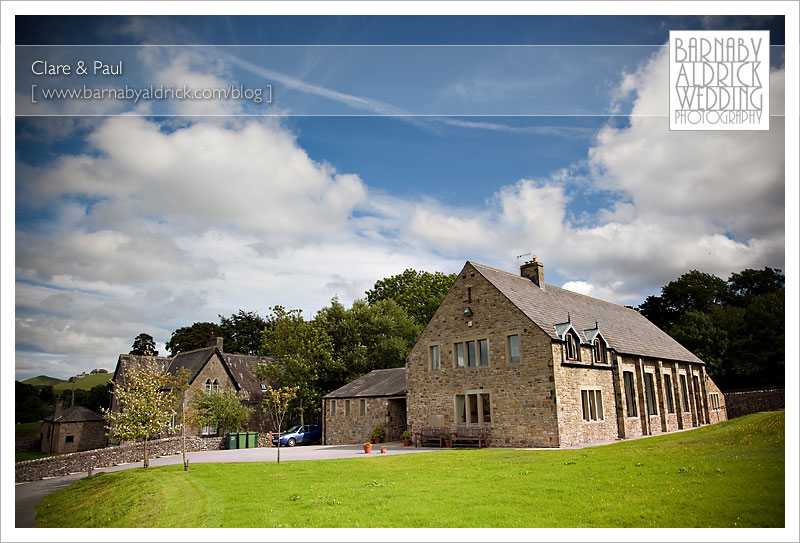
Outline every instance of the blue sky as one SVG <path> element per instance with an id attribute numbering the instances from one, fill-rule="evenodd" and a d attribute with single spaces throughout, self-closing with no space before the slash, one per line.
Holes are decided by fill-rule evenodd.
<path id="1" fill-rule="evenodd" d="M 16 192 L 16 377 L 68 376 L 97 367 L 110 368 L 141 331 L 155 336 L 161 348 L 173 329 L 245 309 L 263 314 L 274 304 L 302 308 L 310 318 L 335 295 L 349 305 L 378 279 L 412 268 L 453 273 L 468 259 L 514 272 L 517 254 L 534 253 L 544 262 L 547 282 L 631 306 L 692 268 L 724 276 L 748 267 L 784 267 L 783 20 L 779 17 L 223 17 L 153 17 L 17 17 L 17 44 L 48 47 L 17 47 Z M 669 133 L 666 119 L 665 47 L 670 29 L 770 29 L 773 119 L 769 132 Z M 46 87 L 188 85 L 194 88 L 274 86 L 272 105 L 227 101 L 138 103 L 98 101 L 29 103 L 30 84 Z M 122 77 L 35 78 L 29 72 L 32 61 L 43 58 L 58 64 L 98 58 L 126 66 Z M 122 47 L 58 47 L 72 44 Z"/>

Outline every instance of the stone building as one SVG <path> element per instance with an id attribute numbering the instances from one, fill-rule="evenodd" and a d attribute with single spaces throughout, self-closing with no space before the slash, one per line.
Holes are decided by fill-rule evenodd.
<path id="1" fill-rule="evenodd" d="M 386 441 L 399 440 L 402 433 L 406 428 L 406 379 L 405 368 L 375 370 L 330 393 L 323 398 L 323 444 L 336 444 L 361 443 L 368 440 L 371 432 L 377 425 L 384 428 Z"/>
<path id="2" fill-rule="evenodd" d="M 545 284 L 542 264 L 535 259 L 523 265 L 519 276 L 468 261 L 407 358 L 406 372 L 408 424 L 413 433 L 429 426 L 453 432 L 472 427 L 488 429 L 492 446 L 560 447 L 668 432 L 725 420 L 724 396 L 706 373 L 706 364 L 634 310 Z"/>
<path id="3" fill-rule="evenodd" d="M 269 431 L 265 426 L 264 413 L 259 409 L 266 387 L 272 383 L 259 381 L 254 374 L 259 365 L 271 364 L 275 362 L 273 358 L 251 355 L 228 353 L 223 350 L 223 337 L 212 337 L 209 341 L 208 347 L 180 353 L 173 357 L 155 357 L 156 362 L 163 368 L 164 373 L 175 375 L 182 369 L 190 370 L 189 388 L 184 398 L 187 404 L 195 391 L 209 392 L 226 389 L 233 390 L 240 394 L 243 403 L 253 408 L 253 413 L 248 424 L 250 430 Z M 118 360 L 113 379 L 117 383 L 125 382 L 125 369 L 144 363 L 146 356 L 121 354 Z M 220 429 L 211 427 L 187 428 L 187 435 L 214 436 L 218 435 Z M 112 410 L 119 410 L 119 404 L 112 395 Z"/>
<path id="4" fill-rule="evenodd" d="M 41 439 L 41 451 L 53 454 L 69 453 L 106 447 L 105 422 L 103 416 L 85 407 L 79 406 L 72 406 L 62 411 L 62 400 L 56 400 L 55 411 L 52 416 L 44 418 L 40 431 Z"/>

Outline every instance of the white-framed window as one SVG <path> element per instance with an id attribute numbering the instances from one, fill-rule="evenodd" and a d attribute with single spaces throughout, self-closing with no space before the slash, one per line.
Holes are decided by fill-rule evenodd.
<path id="1" fill-rule="evenodd" d="M 206 383 L 205 381 L 205 391 L 206 393 L 210 393 L 212 390 L 212 383 L 210 379 L 207 379 Z"/>
<path id="2" fill-rule="evenodd" d="M 565 354 L 567 360 L 579 360 L 579 352 L 580 352 L 578 339 L 574 333 L 568 332 L 565 338 Z"/>
<path id="3" fill-rule="evenodd" d="M 644 377 L 645 385 L 645 393 L 648 415 L 657 415 L 658 413 L 654 382 L 654 375 L 651 373 L 645 373 Z"/>
<path id="4" fill-rule="evenodd" d="M 689 401 L 689 395 L 688 391 L 687 378 L 685 374 L 679 374 L 680 381 L 682 401 L 683 409 L 684 412 L 689 412 L 690 408 Z"/>
<path id="5" fill-rule="evenodd" d="M 456 420 L 458 424 L 467 425 L 487 425 L 491 423 L 491 409 L 490 394 L 482 390 L 476 390 L 474 391 L 468 391 L 464 394 L 460 394 L 455 396 Z"/>
<path id="6" fill-rule="evenodd" d="M 205 436 L 212 435 L 216 435 L 218 430 L 217 431 L 217 427 L 209 425 L 205 425 L 207 426 L 203 426 L 201 430 L 201 434 Z"/>
<path id="7" fill-rule="evenodd" d="M 581 397 L 582 417 L 585 422 L 597 421 L 603 421 L 604 417 L 602 395 L 600 389 L 584 389 L 580 391 L 581 393 Z"/>
<path id="8" fill-rule="evenodd" d="M 336 413 L 336 400 L 330 400 L 330 413 L 333 417 Z"/>
<path id="9" fill-rule="evenodd" d="M 519 335 L 516 334 L 508 336 L 508 343 L 509 361 L 512 363 L 519 363 L 520 361 L 519 339 Z"/>
<path id="10" fill-rule="evenodd" d="M 266 392 L 267 390 L 267 385 L 263 383 L 260 384 L 261 390 L 262 392 Z"/>
<path id="11" fill-rule="evenodd" d="M 634 373 L 631 371 L 624 371 L 623 376 L 626 400 L 626 415 L 629 417 L 633 417 L 637 416 L 636 389 L 634 379 Z"/>
<path id="12" fill-rule="evenodd" d="M 433 370 L 440 370 L 440 353 L 438 345 L 434 345 L 430 347 L 429 357 L 430 359 L 430 368 Z"/>
<path id="13" fill-rule="evenodd" d="M 674 398 L 672 384 L 672 376 L 668 373 L 663 374 L 664 382 L 664 388 L 666 404 L 667 413 L 675 413 Z"/>
<path id="14" fill-rule="evenodd" d="M 603 364 L 607 364 L 607 348 L 604 341 L 603 341 L 598 334 L 594 341 L 593 350 L 593 354 L 595 363 Z"/>
<path id="15" fill-rule="evenodd" d="M 346 399 L 344 403 L 344 413 L 345 417 L 349 417 L 350 415 L 350 400 L 348 399 Z"/>
<path id="16" fill-rule="evenodd" d="M 219 383 L 218 379 L 214 379 L 213 383 L 212 384 L 212 391 L 214 392 L 218 392 L 219 390 Z"/>
<path id="17" fill-rule="evenodd" d="M 719 393 L 713 392 L 709 394 L 709 402 L 712 410 L 716 411 L 721 409 L 720 398 Z"/>
<path id="18" fill-rule="evenodd" d="M 366 415 L 367 405 L 366 399 L 361 399 L 360 402 L 360 413 L 361 417 Z"/>
<path id="19" fill-rule="evenodd" d="M 478 340 L 472 340 L 454 344 L 454 350 L 456 358 L 456 365 L 470 367 L 485 366 L 489 366 L 489 354 L 488 339 L 480 339 Z"/>

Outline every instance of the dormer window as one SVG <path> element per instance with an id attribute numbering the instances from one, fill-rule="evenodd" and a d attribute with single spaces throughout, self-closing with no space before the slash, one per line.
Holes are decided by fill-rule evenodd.
<path id="1" fill-rule="evenodd" d="M 605 343 L 599 335 L 594 339 L 593 351 L 594 359 L 595 363 L 606 364 L 607 362 L 607 349 Z"/>
<path id="2" fill-rule="evenodd" d="M 579 360 L 579 346 L 578 339 L 575 334 L 570 332 L 566 334 L 565 338 L 566 360 Z"/>

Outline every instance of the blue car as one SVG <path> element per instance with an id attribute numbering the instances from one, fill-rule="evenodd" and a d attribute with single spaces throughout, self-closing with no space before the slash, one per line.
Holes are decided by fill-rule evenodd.
<path id="1" fill-rule="evenodd" d="M 279 435 L 273 433 L 272 442 L 273 446 L 278 446 L 278 439 L 280 439 L 280 445 L 283 446 L 293 447 L 297 444 L 306 444 L 321 443 L 322 432 L 318 425 L 299 425 L 293 427 Z"/>

